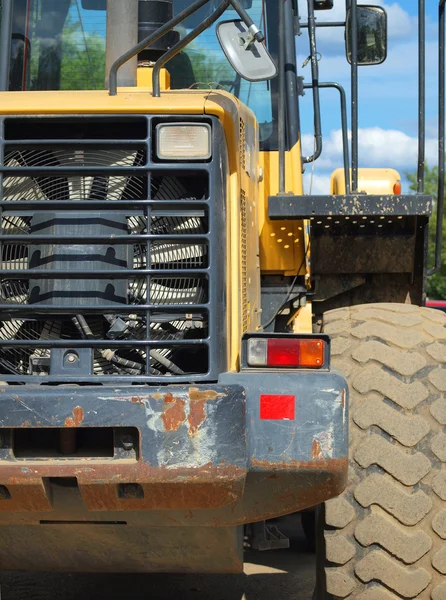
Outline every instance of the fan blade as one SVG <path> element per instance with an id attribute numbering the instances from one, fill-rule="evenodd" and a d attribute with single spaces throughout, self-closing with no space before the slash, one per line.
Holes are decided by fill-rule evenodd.
<path id="1" fill-rule="evenodd" d="M 95 176 L 92 183 L 88 200 L 98 200 L 102 201 L 107 199 L 108 187 L 108 178 L 103 176 Z"/>

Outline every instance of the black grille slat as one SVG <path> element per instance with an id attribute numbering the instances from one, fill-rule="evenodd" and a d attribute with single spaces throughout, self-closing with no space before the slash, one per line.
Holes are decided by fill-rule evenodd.
<path id="1" fill-rule="evenodd" d="M 192 243 L 196 242 L 200 243 L 208 241 L 208 237 L 188 235 L 179 237 L 175 235 L 155 235 L 145 234 L 147 235 L 111 236 L 92 236 L 87 239 L 79 236 L 55 236 L 35 235 L 31 236 L 23 235 L 0 235 L 0 242 L 12 243 L 26 245 L 33 245 L 37 243 L 68 244 L 79 244 L 83 245 L 92 244 L 100 244 L 102 243 L 122 245 L 122 244 L 131 245 L 143 243 L 149 240 L 160 240 L 174 242 L 179 241 Z"/>
<path id="2" fill-rule="evenodd" d="M 0 348 L 12 348 L 16 347 L 23 348 L 66 348 L 67 346 L 71 349 L 82 348 L 103 348 L 105 344 L 109 348 L 145 348 L 148 346 L 155 348 L 174 347 L 189 347 L 207 345 L 208 340 L 206 339 L 188 340 L 134 340 L 130 341 L 122 340 L 107 340 L 106 343 L 102 340 L 71 340 L 67 343 L 67 339 L 35 340 L 20 340 L 0 341 Z"/>
<path id="3" fill-rule="evenodd" d="M 1 259 L 0 272 L 0 373 L 2 380 L 10 382 L 88 382 L 117 383 L 127 381 L 152 383 L 215 380 L 225 367 L 226 355 L 222 316 L 225 304 L 224 279 L 225 257 L 221 249 L 225 237 L 224 174 L 221 167 L 222 133 L 218 120 L 206 118 L 221 138 L 213 141 L 216 163 L 161 163 L 152 156 L 153 142 L 150 135 L 160 117 L 76 117 L 69 116 L 56 118 L 6 117 L 0 120 L 7 133 L 0 141 L 0 212 L 2 219 L 0 234 Z M 79 376 L 53 370 L 52 349 L 89 350 L 94 358 L 94 371 Z M 131 373 L 104 358 L 104 350 L 140 366 Z M 94 280 L 104 281 L 104 285 L 126 285 L 127 298 L 113 291 L 103 295 Z M 86 318 L 92 333 L 84 340 L 76 318 L 78 314 Z M 30 371 L 31 358 L 43 370 L 52 368 L 46 373 Z M 111 336 L 112 324 L 117 321 L 126 326 Z M 118 230 L 126 222 L 127 236 Z M 101 223 L 98 236 L 91 228 Z M 128 252 L 128 267 L 123 260 L 123 252 Z M 90 223 L 87 235 L 83 233 L 84 224 Z M 166 367 L 166 357 L 176 369 Z M 64 139 L 63 132 L 66 127 L 69 136 Z M 214 310 L 216 299 L 221 305 Z M 113 138 L 114 127 L 119 135 Z"/>
<path id="4" fill-rule="evenodd" d="M 7 279 L 23 279 L 27 277 L 51 278 L 58 278 L 60 277 L 74 279 L 92 279 L 100 275 L 104 275 L 104 270 L 90 270 L 86 272 L 81 271 L 53 270 L 31 270 L 27 269 L 19 270 L 2 270 L 0 272 L 0 277 Z M 106 273 L 107 279 L 118 279 L 122 278 L 129 279 L 151 275 L 156 275 L 157 277 L 180 278 L 184 277 L 186 271 L 189 276 L 203 276 L 209 273 L 208 269 L 185 269 L 181 271 L 173 269 L 171 270 L 151 269 L 137 270 L 130 272 L 127 270 L 108 270 Z"/>

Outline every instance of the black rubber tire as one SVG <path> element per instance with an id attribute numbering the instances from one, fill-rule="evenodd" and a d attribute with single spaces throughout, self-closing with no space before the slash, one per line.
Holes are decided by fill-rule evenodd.
<path id="1" fill-rule="evenodd" d="M 326 313 L 324 320 L 324 332 L 330 334 L 332 341 L 332 365 L 344 373 L 349 382 L 350 464 L 348 487 L 342 495 L 326 503 L 321 511 L 323 535 L 318 535 L 324 555 L 319 547 L 318 598 L 348 598 L 352 600 L 395 600 L 405 598 L 424 600 L 446 600 L 446 315 L 439 311 L 407 305 L 389 304 L 375 304 L 342 309 Z"/>

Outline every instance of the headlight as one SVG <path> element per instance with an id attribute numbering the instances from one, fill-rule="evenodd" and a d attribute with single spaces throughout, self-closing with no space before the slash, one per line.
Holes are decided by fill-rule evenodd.
<path id="1" fill-rule="evenodd" d="M 195 160 L 199 159 L 203 160 L 211 158 L 211 127 L 207 124 L 181 123 L 173 123 L 171 124 L 161 124 L 157 126 L 157 155 L 159 159 L 170 160 Z"/>

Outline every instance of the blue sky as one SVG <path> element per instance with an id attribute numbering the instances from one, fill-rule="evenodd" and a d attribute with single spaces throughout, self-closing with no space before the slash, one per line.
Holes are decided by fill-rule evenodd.
<path id="1" fill-rule="evenodd" d="M 406 0 L 398 2 L 373 2 L 383 5 L 388 14 L 389 38 L 388 59 L 383 65 L 359 68 L 360 84 L 360 167 L 394 167 L 402 174 L 416 169 L 417 159 L 418 70 L 417 61 L 418 52 L 417 45 L 418 20 L 417 15 L 417 0 Z M 324 151 L 320 160 L 316 162 L 313 193 L 328 193 L 330 171 L 341 165 L 339 99 L 336 91 L 321 91 Z M 437 47 L 438 30 L 437 1 L 427 0 L 427 158 L 431 166 L 436 163 L 437 143 L 436 139 L 438 90 L 437 85 Z M 318 47 L 323 57 L 319 63 L 321 81 L 336 81 L 342 84 L 349 94 L 350 84 L 350 68 L 345 59 L 343 29 L 318 29 Z M 301 101 L 304 153 L 309 154 L 313 149 L 312 124 L 312 105 L 311 92 Z M 335 10 L 319 14 L 326 20 L 342 20 L 345 16 L 345 11 L 341 6 L 343 2 L 335 0 Z M 302 36 L 298 41 L 298 66 L 302 65 L 308 54 L 308 37 Z M 302 72 L 308 82 L 310 77 L 310 64 Z M 309 176 L 307 172 L 306 180 L 308 192 Z"/>
<path id="2" fill-rule="evenodd" d="M 402 174 L 407 171 L 415 171 L 417 162 L 417 107 L 418 99 L 417 76 L 417 35 L 418 27 L 417 12 L 418 0 L 373 0 L 369 3 L 383 5 L 388 14 L 389 40 L 388 59 L 382 66 L 360 67 L 360 167 L 394 167 Z M 342 165 L 339 99 L 338 92 L 324 89 L 321 94 L 324 152 L 315 165 L 313 188 L 313 193 L 328 193 L 330 172 Z M 437 74 L 438 0 L 427 0 L 427 156 L 430 166 L 437 162 Z M 350 80 L 350 68 L 345 57 L 344 30 L 340 28 L 318 29 L 318 49 L 322 56 L 319 64 L 321 81 L 336 81 L 344 86 L 349 96 Z M 307 91 L 306 95 L 301 101 L 301 115 L 304 154 L 311 154 L 313 149 L 313 117 L 311 92 Z M 105 33 L 105 14 L 101 11 L 82 11 L 85 31 Z M 297 41 L 298 67 L 308 83 L 311 79 L 311 65 L 301 68 L 309 53 L 308 38 L 305 32 Z M 345 0 L 335 0 L 334 10 L 315 13 L 319 19 L 336 21 L 345 20 Z M 308 168 L 306 178 L 306 191 L 308 192 L 309 172 Z M 301 9 L 307 2 L 300 2 Z"/>

